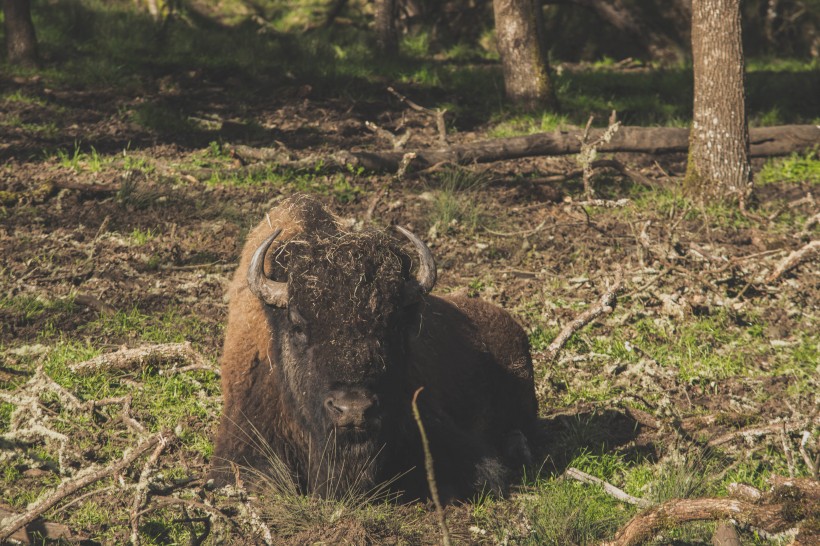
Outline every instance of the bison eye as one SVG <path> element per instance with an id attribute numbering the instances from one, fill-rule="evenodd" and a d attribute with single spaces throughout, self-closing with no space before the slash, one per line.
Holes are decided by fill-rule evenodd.
<path id="1" fill-rule="evenodd" d="M 291 306 L 289 310 L 289 320 L 291 324 L 291 331 L 298 340 L 303 342 L 307 341 L 307 322 L 299 312 L 295 306 Z"/>

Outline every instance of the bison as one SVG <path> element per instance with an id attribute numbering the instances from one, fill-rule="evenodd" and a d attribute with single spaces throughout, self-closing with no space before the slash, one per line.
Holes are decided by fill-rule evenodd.
<path id="1" fill-rule="evenodd" d="M 344 229 L 336 217 L 311 196 L 297 195 L 282 201 L 250 232 L 228 294 L 229 314 L 221 362 L 224 411 L 216 437 L 212 476 L 218 485 L 228 482 L 242 468 L 265 474 L 282 462 L 303 491 L 326 496 L 368 492 L 387 481 L 408 500 L 428 497 L 420 435 L 410 407 L 415 390 L 424 386 L 417 403 L 428 436 L 440 493 L 445 500 L 465 498 L 483 489 L 503 492 L 511 475 L 530 459 L 528 443 L 536 422 L 537 407 L 527 335 L 506 311 L 477 298 L 429 294 L 436 281 L 436 267 L 430 249 L 410 231 L 396 227 L 415 251 L 407 253 L 398 238 L 384 231 L 351 232 Z"/>

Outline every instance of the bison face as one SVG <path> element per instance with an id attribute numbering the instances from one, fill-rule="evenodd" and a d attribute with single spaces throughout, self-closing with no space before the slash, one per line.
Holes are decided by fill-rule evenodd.
<path id="1" fill-rule="evenodd" d="M 391 409 L 391 385 L 402 360 L 402 334 L 408 309 L 434 286 L 436 274 L 434 261 L 427 246 L 406 229 L 396 228 L 414 244 L 420 258 L 416 276 L 411 274 L 412 261 L 391 236 L 378 232 L 307 235 L 268 251 L 281 230 L 276 230 L 254 253 L 248 273 L 248 287 L 269 309 L 275 320 L 274 332 L 282 378 L 301 411 L 307 427 L 315 436 L 334 437 L 347 445 L 379 443 L 382 437 L 382 422 Z M 272 281 L 270 276 L 288 279 L 284 281 Z M 269 274 L 265 274 L 266 255 Z"/>

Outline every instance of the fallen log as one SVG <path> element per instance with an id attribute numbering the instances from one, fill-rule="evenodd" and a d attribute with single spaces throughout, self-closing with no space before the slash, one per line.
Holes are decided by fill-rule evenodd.
<path id="1" fill-rule="evenodd" d="M 443 149 L 428 149 L 412 151 L 412 170 L 416 171 L 443 163 L 464 165 L 539 156 L 556 156 L 580 153 L 582 130 L 569 130 L 489 140 L 453 145 Z M 374 171 L 397 172 L 408 151 L 345 151 L 302 158 L 297 160 L 286 160 L 280 150 L 253 149 L 236 146 L 235 154 L 277 162 L 280 167 L 293 168 L 311 168 L 321 164 L 324 169 L 340 169 L 350 165 Z M 620 128 L 608 143 L 601 145 L 597 151 L 607 153 L 636 153 L 659 154 L 687 152 L 690 131 L 684 128 L 647 127 L 625 126 Z M 782 126 L 755 128 L 750 130 L 751 157 L 766 157 L 783 155 L 817 146 L 820 142 L 820 125 L 786 125 Z M 592 129 L 588 138 L 594 140 L 600 137 L 606 129 Z"/>

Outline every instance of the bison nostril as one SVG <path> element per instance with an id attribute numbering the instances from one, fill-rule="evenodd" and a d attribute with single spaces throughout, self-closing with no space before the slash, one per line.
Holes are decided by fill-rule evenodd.
<path id="1" fill-rule="evenodd" d="M 328 397 L 325 401 L 324 405 L 331 415 L 337 417 L 341 416 L 344 412 L 345 408 L 337 405 L 333 397 Z"/>

